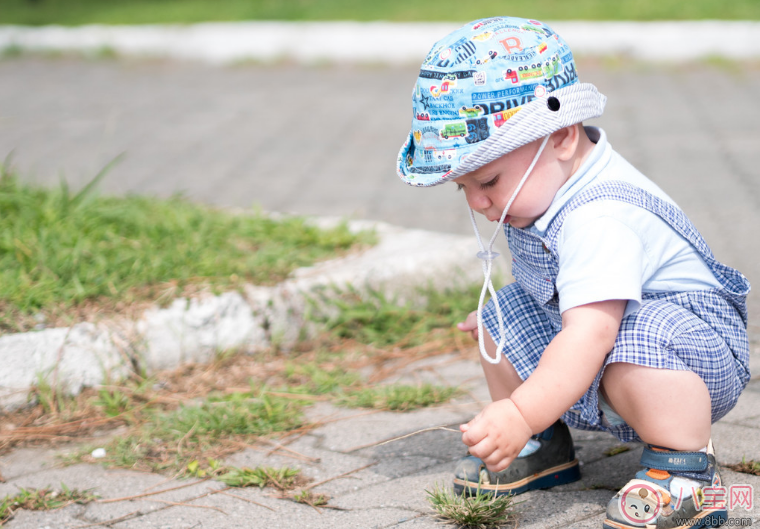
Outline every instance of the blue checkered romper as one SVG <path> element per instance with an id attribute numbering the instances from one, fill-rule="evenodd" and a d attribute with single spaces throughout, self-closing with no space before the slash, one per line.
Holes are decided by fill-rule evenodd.
<path id="1" fill-rule="evenodd" d="M 523 381 L 533 372 L 546 346 L 561 329 L 561 317 L 555 284 L 558 273 L 557 239 L 565 218 L 576 208 L 596 200 L 617 200 L 641 207 L 658 215 L 697 249 L 721 285 L 720 289 L 681 292 L 643 293 L 641 309 L 623 318 L 615 344 L 588 391 L 561 417 L 569 426 L 580 429 L 609 431 L 622 441 L 640 440 L 629 425 L 611 426 L 602 422 L 602 414 L 598 407 L 598 388 L 604 368 L 610 363 L 623 362 L 656 368 L 693 371 L 704 380 L 712 400 L 712 422 L 716 421 L 732 409 L 749 379 L 749 347 L 746 329 L 747 320 L 746 297 L 751 286 L 741 273 L 716 261 L 705 241 L 681 210 L 669 203 L 637 187 L 622 181 L 611 181 L 594 186 L 575 197 L 556 215 L 543 238 L 523 229 L 504 227 L 512 257 L 512 273 L 516 281 L 497 292 L 507 332 L 505 354 Z M 499 334 L 496 312 L 492 300 L 483 310 L 484 324 L 497 343 Z"/>

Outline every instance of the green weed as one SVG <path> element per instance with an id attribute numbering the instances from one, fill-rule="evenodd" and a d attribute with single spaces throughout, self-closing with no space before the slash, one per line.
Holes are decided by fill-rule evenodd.
<path id="1" fill-rule="evenodd" d="M 269 487 L 274 487 L 284 491 L 291 488 L 296 484 L 296 480 L 300 473 L 300 470 L 287 467 L 276 468 L 268 467 L 245 468 L 229 467 L 226 471 L 215 478 L 217 480 L 233 487 L 251 487 L 255 486 L 260 488 Z"/>
<path id="2" fill-rule="evenodd" d="M 435 386 L 428 383 L 416 386 L 406 385 L 393 385 L 369 387 L 348 393 L 338 399 L 339 403 L 347 406 L 398 411 L 408 411 L 443 403 L 448 401 L 460 391 L 456 388 L 451 387 Z"/>
<path id="3" fill-rule="evenodd" d="M 317 364 L 298 364 L 294 362 L 288 362 L 285 367 L 285 376 L 288 383 L 286 390 L 291 392 L 318 395 L 338 393 L 349 387 L 357 385 L 361 379 L 357 373 L 350 373 L 341 367 L 323 368 Z"/>
<path id="4" fill-rule="evenodd" d="M 37 377 L 37 382 L 29 394 L 28 399 L 33 402 L 35 401 L 41 405 L 45 414 L 52 415 L 60 415 L 64 417 L 69 417 L 75 414 L 77 410 L 77 403 L 75 399 L 68 395 L 66 391 L 55 383 L 48 382 L 50 378 L 54 377 L 53 373 L 43 374 L 38 372 Z"/>
<path id="5" fill-rule="evenodd" d="M 368 244 L 374 241 L 372 233 L 352 234 L 344 224 L 329 230 L 317 229 L 302 218 L 290 217 L 275 220 L 258 213 L 235 215 L 191 203 L 177 196 L 168 200 L 134 196 L 124 198 L 97 196 L 94 190 L 110 169 L 111 163 L 80 191 L 72 192 L 64 181 L 54 190 L 22 184 L 6 164 L 0 166 L 0 295 L 0 332 L 25 330 L 36 325 L 32 315 L 59 311 L 62 315 L 70 309 L 94 303 L 106 307 L 143 301 L 170 301 L 183 292 L 209 288 L 214 291 L 238 288 L 245 283 L 272 284 L 282 280 L 294 269 L 347 250 L 356 243 Z"/>
<path id="6" fill-rule="evenodd" d="M 629 451 L 631 448 L 625 445 L 618 445 L 610 448 L 605 451 L 604 454 L 606 457 L 610 457 Z"/>
<path id="7" fill-rule="evenodd" d="M 196 464 L 199 456 L 219 449 L 220 444 L 253 437 L 288 431 L 302 426 L 303 422 L 301 411 L 305 403 L 298 400 L 278 398 L 260 390 L 258 392 L 238 393 L 222 396 L 212 396 L 198 403 L 183 405 L 176 410 L 166 411 L 155 408 L 144 409 L 145 419 L 127 435 L 117 437 L 106 446 L 106 457 L 100 460 L 104 465 L 126 468 L 138 468 L 158 471 L 167 469 L 184 470 L 191 474 L 197 475 L 199 471 L 216 470 L 211 463 L 205 469 Z M 70 463 L 87 460 L 92 447 L 87 447 L 69 459 Z M 195 469 L 188 467 L 196 459 Z"/>
<path id="8" fill-rule="evenodd" d="M 19 493 L 13 496 L 7 495 L 0 502 L 0 525 L 11 519 L 19 509 L 39 511 L 58 509 L 74 503 L 85 504 L 98 498 L 88 490 L 82 491 L 75 489 L 69 489 L 65 484 L 61 483 L 61 491 L 55 491 L 48 488 L 44 489 L 27 489 L 21 488 Z"/>
<path id="9" fill-rule="evenodd" d="M 205 439 L 211 440 L 238 435 L 257 436 L 286 431 L 299 427 L 302 423 L 301 410 L 303 406 L 302 402 L 278 398 L 261 391 L 258 395 L 243 393 L 235 393 L 221 397 L 211 397 L 198 405 L 186 405 L 171 413 L 157 418 L 155 435 L 170 441 L 184 439 L 188 442 L 198 442 Z"/>
<path id="10" fill-rule="evenodd" d="M 482 492 L 479 486 L 475 495 L 457 495 L 451 489 L 436 483 L 432 491 L 426 490 L 429 502 L 439 518 L 445 522 L 469 528 L 486 529 L 499 527 L 512 521 L 515 503 L 512 496 L 507 495 L 501 496 L 496 496 Z"/>
<path id="11" fill-rule="evenodd" d="M 325 325 L 334 337 L 353 339 L 366 344 L 372 344 L 379 347 L 394 345 L 412 347 L 423 343 L 431 331 L 437 329 L 449 329 L 456 323 L 463 320 L 473 309 L 473 300 L 477 300 L 479 288 L 476 284 L 462 287 L 439 290 L 432 287 L 418 289 L 414 298 L 422 301 L 413 306 L 411 300 L 401 305 L 396 298 L 390 298 L 380 291 L 371 289 L 363 294 L 351 287 L 330 298 L 324 293 L 320 299 L 312 300 L 312 319 Z M 331 315 L 318 308 L 321 304 L 332 307 Z"/>
<path id="12" fill-rule="evenodd" d="M 760 462 L 753 460 L 748 461 L 743 457 L 741 463 L 735 464 L 730 464 L 724 465 L 728 468 L 737 472 L 745 473 L 749 474 L 760 475 Z"/>
<path id="13" fill-rule="evenodd" d="M 317 507 L 327 505 L 329 498 L 326 494 L 315 493 L 310 490 L 304 489 L 299 491 L 293 496 L 293 500 L 299 503 L 303 503 L 309 505 L 313 507 Z"/>
<path id="14" fill-rule="evenodd" d="M 92 403 L 97 406 L 102 407 L 105 414 L 110 417 L 114 417 L 123 413 L 130 408 L 131 402 L 128 396 L 117 390 L 111 390 L 101 389 L 99 392 L 99 399 Z"/>

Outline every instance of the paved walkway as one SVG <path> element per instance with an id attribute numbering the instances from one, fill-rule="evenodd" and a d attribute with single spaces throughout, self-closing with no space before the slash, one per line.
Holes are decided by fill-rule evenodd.
<path id="1" fill-rule="evenodd" d="M 451 186 L 416 190 L 397 183 L 392 164 L 408 127 L 409 97 L 416 70 L 406 67 L 304 67 L 243 65 L 223 68 L 160 62 L 50 60 L 25 58 L 0 61 L 0 157 L 13 150 L 15 163 L 24 178 L 54 185 L 62 172 L 73 185 L 82 185 L 120 151 L 127 154 L 103 184 L 106 192 L 169 195 L 180 192 L 209 204 L 246 207 L 258 203 L 263 209 L 314 215 L 343 215 L 447 232 L 470 233 L 463 199 Z M 580 63 L 581 79 L 595 83 L 610 98 L 606 115 L 596 123 L 606 128 L 612 145 L 671 194 L 695 222 L 721 260 L 742 270 L 756 284 L 760 279 L 760 186 L 759 69 L 744 65 L 650 67 L 620 63 L 604 65 Z M 196 504 L 217 507 L 226 512 L 143 501 L 70 507 L 50 513 L 21 512 L 8 528 L 105 527 L 107 522 L 136 510 L 135 518 L 107 525 L 114 528 L 289 527 L 439 527 L 427 513 L 424 490 L 438 481 L 448 483 L 453 462 L 463 451 L 456 434 L 438 430 L 377 448 L 351 449 L 431 425 L 456 424 L 473 416 L 486 396 L 477 361 L 439 358 L 413 369 L 471 389 L 473 395 L 441 409 L 402 414 L 381 413 L 328 424 L 301 438 L 292 448 L 321 461 L 310 465 L 246 450 L 231 458 L 230 464 L 296 464 L 318 481 L 373 463 L 369 468 L 316 488 L 333 496 L 332 504 L 348 510 L 317 513 L 309 507 L 267 497 L 265 491 L 243 490 L 235 493 L 274 508 L 275 512 L 222 494 L 205 497 Z M 525 496 L 519 527 L 599 527 L 609 496 L 633 474 L 640 448 L 609 458 L 600 454 L 615 441 L 608 436 L 574 431 L 584 472 L 583 482 Z M 139 493 L 164 477 L 83 465 L 56 469 L 53 451 L 22 449 L 0 459 L 0 471 L 9 482 L 0 486 L 0 496 L 24 487 L 65 484 L 82 488 L 94 487 L 105 498 Z M 753 380 L 734 411 L 714 426 L 714 435 L 720 462 L 760 459 L 760 384 Z M 760 478 L 727 472 L 723 475 L 728 483 L 755 485 L 754 522 L 760 521 Z M 181 502 L 219 486 L 207 482 L 154 498 Z M 751 298 L 754 371 L 760 368 L 758 295 Z M 325 416 L 336 410 L 320 405 L 312 413 Z"/>

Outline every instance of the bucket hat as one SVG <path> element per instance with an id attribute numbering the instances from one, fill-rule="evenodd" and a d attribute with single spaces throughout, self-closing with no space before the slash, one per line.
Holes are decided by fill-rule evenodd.
<path id="1" fill-rule="evenodd" d="M 563 128 L 602 115 L 606 99 L 592 84 L 579 82 L 573 54 L 565 41 L 544 23 L 535 20 L 510 17 L 493 17 L 468 23 L 434 44 L 424 61 L 412 95 L 413 116 L 411 130 L 398 155 L 397 173 L 405 183 L 416 186 L 434 186 L 470 172 L 517 148 Z"/>

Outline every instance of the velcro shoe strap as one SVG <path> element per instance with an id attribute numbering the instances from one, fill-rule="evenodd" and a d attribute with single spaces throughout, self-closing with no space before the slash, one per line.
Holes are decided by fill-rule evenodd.
<path id="1" fill-rule="evenodd" d="M 644 448 L 641 458 L 641 463 L 643 467 L 676 472 L 703 472 L 707 470 L 708 464 L 708 458 L 706 453 L 700 452 L 661 451 L 655 450 L 648 446 Z"/>

